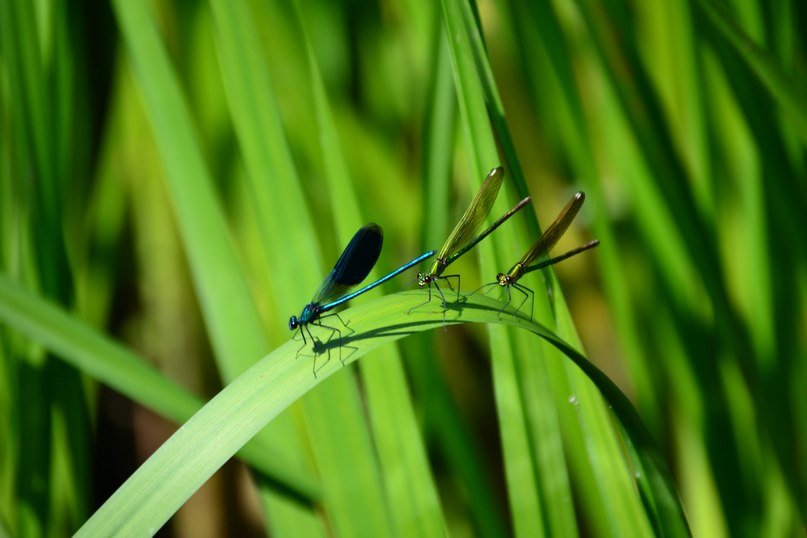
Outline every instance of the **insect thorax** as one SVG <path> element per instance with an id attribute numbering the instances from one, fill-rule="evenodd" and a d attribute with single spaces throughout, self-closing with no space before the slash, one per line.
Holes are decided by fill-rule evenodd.
<path id="1" fill-rule="evenodd" d="M 447 266 L 446 258 L 437 258 L 431 266 L 428 272 L 424 273 L 418 273 L 418 283 L 421 287 L 429 284 L 437 279 L 443 272 Z"/>
<path id="2" fill-rule="evenodd" d="M 523 275 L 524 271 L 524 266 L 519 262 L 514 264 L 512 268 L 508 271 L 507 276 L 507 284 L 509 285 L 514 283 Z"/>
<path id="3" fill-rule="evenodd" d="M 308 303 L 304 308 L 299 318 L 299 324 L 305 324 L 309 323 L 319 317 L 320 311 L 320 305 L 317 303 Z"/>

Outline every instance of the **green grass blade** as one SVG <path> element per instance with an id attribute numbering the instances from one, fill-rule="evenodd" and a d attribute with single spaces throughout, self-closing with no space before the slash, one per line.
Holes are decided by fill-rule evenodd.
<path id="1" fill-rule="evenodd" d="M 559 423 L 568 435 L 580 428 L 590 450 L 568 461 L 577 475 L 590 475 L 596 477 L 596 490 L 585 489 L 584 500 L 592 499 L 588 504 L 594 513 L 600 512 L 602 506 L 608 507 L 612 532 L 621 532 L 631 528 L 636 533 L 646 522 L 643 506 L 635 494 L 631 482 L 625 478 L 631 475 L 627 465 L 620 456 L 618 434 L 603 419 L 604 409 L 596 397 L 582 399 L 580 408 L 582 420 L 569 417 Z M 446 2 L 446 19 L 453 34 L 452 44 L 455 50 L 455 69 L 460 94 L 468 92 L 468 100 L 460 99 L 461 107 L 471 103 L 474 109 L 487 107 L 506 155 L 512 146 L 504 118 L 504 114 L 473 12 L 465 2 Z M 478 134 L 470 136 L 472 155 L 476 155 L 475 161 L 495 150 L 490 138 L 479 134 L 490 128 L 488 120 L 469 110 L 463 117 L 472 121 L 482 121 L 481 125 L 469 126 L 469 132 Z M 545 512 L 556 517 L 546 523 L 547 528 L 554 528 L 556 534 L 562 528 L 574 533 L 574 516 L 567 511 L 567 518 L 557 517 L 567 507 L 557 506 Z M 687 532 L 680 508 L 673 491 L 672 512 L 663 514 L 663 523 L 678 522 L 679 526 L 671 528 L 674 534 Z M 535 447 L 541 451 L 540 438 L 536 433 L 542 431 L 541 421 L 530 421 L 529 426 Z M 529 398 L 535 379 L 520 377 L 524 398 Z M 554 387 L 562 387 L 567 374 L 556 372 L 553 383 Z M 658 492 L 662 508 L 671 508 L 664 498 L 671 493 L 662 488 Z M 601 452 L 610 454 L 614 457 L 608 460 L 609 465 L 601 466 L 597 464 Z M 545 465 L 552 448 L 547 445 L 542 457 L 537 458 L 536 464 Z M 554 503 L 558 497 L 544 493 L 543 502 Z M 569 487 L 562 481 L 555 481 L 551 487 Z M 574 330 L 567 323 L 565 333 L 574 336 Z M 570 383 L 575 387 L 574 373 L 571 373 Z M 619 495 L 613 496 L 613 489 L 618 487 Z M 527 402 L 524 408 L 531 409 L 535 407 Z M 477 96 L 481 92 L 484 96 L 484 101 Z M 507 158 L 515 161 L 514 153 Z M 596 442 L 598 449 L 591 450 Z M 478 72 L 473 74 L 472 65 Z M 482 90 L 473 90 L 476 85 Z M 518 176 L 520 168 L 515 166 Z M 575 390 L 584 390 L 582 386 Z"/>
<path id="2" fill-rule="evenodd" d="M 213 1 L 210 5 L 216 34 L 215 44 L 228 105 L 246 170 L 245 176 L 251 205 L 272 277 L 268 282 L 280 316 L 299 307 L 309 295 L 321 278 L 319 249 L 310 247 L 317 243 L 303 200 L 303 196 L 283 130 L 261 51 L 262 47 L 249 6 L 245 4 Z M 286 509 L 286 503 L 279 494 L 267 497 L 267 519 L 274 534 L 282 529 L 299 528 L 317 529 L 318 534 L 324 533 L 321 522 L 310 521 L 316 514 Z M 304 441 L 297 435 L 285 435 L 284 432 L 298 432 L 299 428 L 291 423 L 291 417 L 284 417 L 284 424 L 272 432 L 276 450 L 284 454 L 287 460 L 297 460 L 299 465 L 309 466 Z M 270 331 L 275 342 L 286 335 Z M 308 248 L 292 249 L 290 245 Z M 271 253 L 284 252 L 279 256 Z"/>
<path id="3" fill-rule="evenodd" d="M 603 247 L 597 256 L 603 268 L 611 305 L 622 336 L 621 341 L 629 359 L 639 395 L 640 406 L 646 413 L 650 410 L 651 423 L 660 426 L 660 402 L 656 401 L 658 392 L 653 387 L 649 373 L 638 346 L 636 323 L 630 302 L 627 281 L 624 276 L 616 235 L 606 217 L 602 188 L 598 180 L 597 164 L 594 159 L 593 145 L 578 89 L 574 79 L 570 53 L 555 10 L 549 2 L 518 2 L 512 16 L 523 48 L 532 44 L 530 32 L 540 36 L 560 85 L 561 104 L 568 109 L 570 134 L 567 138 L 567 147 L 572 147 L 570 161 L 585 182 L 594 206 L 596 236 L 603 240 Z M 521 55 L 532 70 L 536 69 L 536 55 L 529 49 L 524 49 Z M 648 506 L 653 504 L 652 494 L 644 494 Z M 545 89 L 536 87 L 536 94 Z M 630 484 L 622 484 L 626 488 L 630 488 Z M 639 485 L 645 483 L 639 478 Z"/>
<path id="4" fill-rule="evenodd" d="M 144 98 L 146 113 L 151 122 L 158 149 L 166 171 L 166 176 L 184 247 L 187 253 L 194 282 L 219 369 L 225 380 L 233 379 L 269 346 L 243 273 L 237 261 L 220 206 L 214 191 L 212 178 L 202 156 L 189 111 L 174 71 L 169 62 L 146 5 L 122 1 L 114 4 L 115 13 L 121 28 L 136 80 Z M 286 459 L 297 458 L 296 468 L 304 466 L 302 450 L 290 451 L 292 439 L 283 439 L 282 431 L 292 431 L 279 422 L 273 426 L 273 443 L 287 448 Z M 274 497 L 263 488 L 264 506 L 269 510 Z"/>
<path id="5" fill-rule="evenodd" d="M 716 231 L 727 215 L 716 221 L 706 219 L 709 213 L 691 203 L 688 192 L 691 181 L 672 144 L 669 123 L 663 116 L 640 56 L 643 46 L 628 29 L 632 21 L 616 2 L 607 1 L 605 10 L 593 3 L 583 3 L 581 10 L 605 65 L 605 72 L 633 131 L 630 136 L 637 142 L 646 171 L 637 174 L 646 197 L 641 211 L 650 214 L 653 221 L 665 213 L 675 216 L 665 226 L 677 236 L 668 252 L 657 255 L 663 259 L 675 249 L 681 252 L 674 256 L 696 269 L 711 303 L 711 313 L 696 315 L 698 321 L 693 325 L 690 317 L 703 305 L 702 297 L 681 297 L 681 291 L 692 290 L 691 280 L 676 278 L 664 262 L 658 265 L 668 282 L 666 294 L 673 303 L 682 339 L 689 344 L 708 334 L 717 341 L 706 354 L 697 346 L 689 345 L 687 356 L 703 387 L 709 387 L 704 403 L 710 407 L 706 429 L 713 438 L 722 437 L 724 441 L 708 443 L 711 461 L 732 533 L 758 523 L 759 517 L 752 512 L 760 505 L 761 474 L 747 463 L 753 448 L 735 445 L 733 439 L 744 436 L 741 431 L 750 431 L 749 417 L 743 405 L 737 405 L 737 395 L 750 390 L 750 401 L 759 415 L 783 418 L 787 413 L 771 411 L 771 405 L 780 399 L 767 392 L 764 371 L 771 372 L 771 386 L 781 387 L 782 374 L 769 369 L 776 354 L 765 353 L 757 344 L 766 338 L 768 323 L 759 324 L 747 321 L 737 310 L 728 286 L 722 275 L 736 272 L 724 265 Z M 766 99 L 761 93 L 747 102 L 744 112 L 768 160 L 764 167 L 764 185 L 771 185 L 772 198 L 783 201 L 765 209 L 772 215 L 799 213 L 790 211 L 788 197 L 776 196 L 777 186 L 791 182 L 792 172 L 787 172 L 788 157 L 774 140 L 780 139 L 779 126 L 771 122 L 769 114 L 759 114 Z M 752 76 L 736 76 L 738 68 L 719 38 L 714 40 L 722 69 L 735 76 L 731 87 L 741 100 L 754 94 Z M 724 384 L 728 371 L 707 366 L 713 357 L 724 353 L 730 355 L 732 367 L 743 372 L 743 380 L 733 379 L 735 385 L 725 390 L 712 388 Z M 776 446 L 787 446 L 778 440 L 776 421 L 767 420 L 759 424 L 765 432 L 762 442 L 767 444 L 770 433 Z M 749 235 L 754 239 L 741 241 L 752 249 L 768 225 L 758 218 Z M 670 233 L 656 226 L 647 243 L 668 246 L 659 236 Z M 749 201 L 757 215 L 762 201 L 753 192 L 759 188 L 744 189 L 740 192 L 751 194 Z M 763 270 L 756 273 L 761 279 L 758 289 L 769 288 Z M 745 176 L 744 164 L 737 163 L 740 175 Z M 752 256 L 756 260 L 765 253 L 754 250 Z M 724 258 L 737 264 L 724 248 Z M 769 306 L 762 304 L 753 308 L 763 311 Z M 731 181 L 731 192 L 741 190 Z M 774 232 L 764 240 L 781 236 Z M 732 409 L 731 418 L 727 416 L 726 409 Z"/>
<path id="6" fill-rule="evenodd" d="M 51 187 L 52 178 L 39 165 L 48 164 L 49 145 L 44 128 L 47 115 L 38 37 L 35 25 L 33 4 L 5 2 L 0 7 L 0 44 L 5 74 L 4 97 L 8 95 L 8 126 L 11 142 L 8 146 L 9 201 L 20 197 L 24 203 L 14 209 L 15 225 L 4 238 L 6 254 L 11 258 L 24 259 L 16 268 L 30 281 L 42 280 L 42 286 L 52 294 L 56 286 L 49 282 L 53 273 L 45 265 L 43 275 L 37 279 L 37 264 L 17 254 L 31 248 L 36 252 L 48 251 L 48 242 L 33 241 L 29 244 L 30 238 L 45 237 L 41 230 L 30 225 L 41 210 L 37 194 L 20 179 L 30 176 L 44 183 L 43 192 Z M 14 465 L 9 471 L 15 507 L 10 524 L 20 534 L 41 535 L 46 533 L 50 512 L 46 495 L 52 484 L 48 466 L 52 444 L 46 371 L 39 351 L 30 349 L 12 354 L 9 369 L 14 375 L 14 382 L 18 388 L 13 406 L 17 437 L 13 438 L 16 451 Z M 24 398 L 31 398 L 30 405 L 23 405 Z"/>
<path id="7" fill-rule="evenodd" d="M 65 304 L 73 302 L 72 270 L 68 262 L 63 231 L 65 200 L 72 178 L 82 173 L 70 167 L 60 151 L 68 140 L 74 144 L 75 155 L 81 155 L 84 132 L 72 137 L 65 136 L 61 113 L 74 111 L 74 102 L 66 109 L 58 106 L 71 97 L 65 80 L 71 74 L 69 62 L 74 50 L 58 41 L 64 24 L 63 11 L 57 10 L 45 24 L 34 4 L 9 2 L 0 7 L 0 47 L 12 109 L 14 134 L 13 181 L 16 185 L 14 198 L 23 208 L 21 224 L 30 230 L 33 261 L 22 270 L 33 281 L 37 281 L 45 294 Z M 20 392 L 24 399 L 23 404 L 13 406 L 19 414 L 20 434 L 14 443 L 21 457 L 15 467 L 17 492 L 26 524 L 20 525 L 20 532 L 38 534 L 59 533 L 58 529 L 85 518 L 88 499 L 88 451 L 89 419 L 87 412 L 85 388 L 76 371 L 49 355 L 41 362 L 37 351 L 28 349 L 15 354 Z M 53 55 L 62 60 L 54 65 L 47 59 Z M 61 493 L 68 490 L 72 495 L 61 497 Z"/>
<path id="8" fill-rule="evenodd" d="M 361 372 L 367 398 L 367 408 L 381 468 L 381 479 L 386 490 L 388 506 L 394 506 L 389 513 L 396 534 L 403 536 L 443 536 L 445 527 L 423 440 L 419 430 L 400 356 L 396 347 L 388 346 L 372 353 L 377 360 L 362 363 Z M 326 179 L 329 187 L 338 237 L 347 239 L 362 223 L 360 205 L 351 182 L 326 90 L 306 27 L 305 20 L 297 2 L 299 18 L 308 51 L 312 90 L 319 130 Z M 348 503 L 361 503 L 360 510 L 366 516 L 368 507 L 372 506 L 373 500 L 354 496 Z M 380 277 L 379 271 L 373 270 L 368 281 Z M 362 495 L 375 495 L 375 490 L 367 490 Z M 395 479 L 406 475 L 406 480 Z"/>
<path id="9" fill-rule="evenodd" d="M 245 312 L 254 312 L 254 306 L 242 274 L 237 266 L 222 214 L 212 188 L 212 181 L 199 149 L 189 112 L 146 5 L 117 1 L 114 5 L 137 81 L 142 94 L 166 173 L 179 226 L 214 348 L 227 377 L 250 362 L 248 357 L 258 356 L 266 346 L 266 338 L 256 316 L 246 316 Z"/>
<path id="10" fill-rule="evenodd" d="M 655 196 L 666 203 L 653 204 L 653 211 L 670 214 L 675 225 L 671 231 L 679 237 L 668 246 L 683 250 L 678 255 L 679 259 L 692 260 L 711 298 L 722 307 L 726 301 L 726 292 L 717 275 L 723 271 L 715 247 L 714 229 L 705 218 L 701 209 L 696 205 L 689 176 L 674 145 L 658 99 L 652 88 L 647 72 L 640 60 L 637 48 L 630 40 L 633 36 L 620 33 L 626 22 L 619 17 L 624 15 L 612 1 L 606 2 L 604 9 L 590 0 L 586 0 L 579 8 L 603 64 L 603 69 L 634 136 L 645 165 L 653 171 L 655 177 L 645 179 L 647 189 L 657 192 Z M 623 84 L 622 66 L 630 66 L 630 84 Z"/>
<path id="11" fill-rule="evenodd" d="M 502 430 L 510 498 L 514 508 L 512 518 L 517 536 L 534 536 L 545 534 L 573 534 L 577 533 L 573 505 L 562 501 L 571 497 L 567 466 L 560 444 L 559 425 L 556 416 L 557 411 L 548 391 L 533 391 L 543 380 L 544 372 L 530 364 L 524 364 L 522 351 L 529 349 L 533 353 L 542 353 L 533 343 L 525 342 L 515 334 L 506 334 L 500 328 L 490 327 L 490 334 L 494 362 L 497 408 L 501 423 L 511 425 L 508 431 Z M 468 3 L 451 1 L 444 3 L 452 50 L 461 111 L 465 110 L 464 118 L 472 161 L 479 162 L 495 152 L 491 122 L 501 127 L 500 138 L 511 175 L 511 183 L 524 186 L 515 153 L 508 151 L 508 139 L 503 112 L 487 62 L 486 55 L 477 26 L 477 20 Z M 490 264 L 490 246 L 484 245 L 480 250 L 486 274 L 494 275 L 496 266 L 508 266 L 520 255 L 494 244 L 496 264 Z M 546 518 L 537 518 L 533 515 L 540 511 Z M 524 245 L 533 242 L 522 238 Z"/>
<path id="12" fill-rule="evenodd" d="M 343 368 L 335 359 L 322 369 L 316 379 L 311 373 L 310 358 L 297 357 L 298 343 L 289 340 L 256 364 L 217 395 L 158 450 L 93 516 L 78 532 L 78 536 L 154 533 L 205 480 L 267 423 L 304 394 Z M 519 316 L 506 315 L 499 319 L 500 303 L 478 294 L 464 297 L 458 303 L 448 305 L 447 322 L 451 324 L 472 322 L 505 325 L 526 329 L 553 345 L 576 364 L 599 389 L 630 436 L 638 453 L 654 478 L 670 486 L 668 479 L 654 464 L 660 457 L 631 403 L 609 379 L 583 356 L 543 326 Z M 415 333 L 443 327 L 442 313 L 417 311 L 407 315 L 407 310 L 423 301 L 424 293 L 418 290 L 381 297 L 346 310 L 342 314 L 356 332 L 344 340 L 357 349 L 345 362 L 350 363 L 383 345 Z M 335 344 L 322 351 L 337 351 Z"/>
<path id="13" fill-rule="evenodd" d="M 575 535 L 573 508 L 567 503 L 548 509 L 542 505 L 555 499 L 572 498 L 568 483 L 555 482 L 555 495 L 546 496 L 548 492 L 542 489 L 537 476 L 551 476 L 540 467 L 543 462 L 557 469 L 565 468 L 562 455 L 556 451 L 551 454 L 561 459 L 536 458 L 534 448 L 540 449 L 548 445 L 533 446 L 529 434 L 529 419 L 519 378 L 514 336 L 501 327 L 490 327 L 489 331 L 491 343 L 497 411 L 499 418 L 512 521 L 516 536 L 540 536 L 549 533 L 554 521 L 564 521 L 565 532 L 554 526 L 554 531 Z M 477 176 L 492 163 L 498 163 L 497 151 L 489 121 L 487 104 L 477 68 L 472 39 L 479 39 L 479 35 L 472 36 L 467 27 L 467 5 L 464 1 L 444 0 L 443 5 L 446 32 L 450 46 L 453 70 L 461 118 L 472 162 L 471 173 Z M 494 266 L 505 264 L 501 256 L 491 263 L 492 247 L 484 242 L 479 248 L 483 260 L 482 267 L 486 273 L 494 275 Z M 543 405 L 542 414 L 547 418 L 552 412 L 550 406 Z M 547 514 L 553 521 L 537 518 L 536 514 Z"/>
<path id="14" fill-rule="evenodd" d="M 803 534 L 807 496 L 807 400 L 803 396 L 807 367 L 807 250 L 800 247 L 807 224 L 807 112 L 805 10 L 797 0 L 704 0 L 669 2 L 618 0 L 404 0 L 400 2 L 224 2 L 109 2 L 77 7 L 74 2 L 0 0 L 0 535 L 71 535 L 90 515 L 94 490 L 105 499 L 146 456 L 146 442 L 188 420 L 216 392 L 289 338 L 286 320 L 306 303 L 355 229 L 369 220 L 384 226 L 385 244 L 373 279 L 423 250 L 441 247 L 490 168 L 503 165 L 507 174 L 490 214 L 494 218 L 529 193 L 536 213 L 521 211 L 450 267 L 467 293 L 517 261 L 573 192 L 582 189 L 589 199 L 557 251 L 598 239 L 602 247 L 521 280 L 535 292 L 535 318 L 577 349 L 585 347 L 633 401 L 673 470 L 689 522 L 683 519 L 671 488 L 653 488 L 659 474 L 576 367 L 527 331 L 476 324 L 420 333 L 393 345 L 376 348 L 355 368 L 343 371 L 330 349 L 334 375 L 261 430 L 170 519 L 168 532 L 267 533 L 273 536 L 380 535 L 591 536 L 685 534 L 688 523 L 696 536 L 787 536 Z M 412 282 L 413 271 L 354 301 L 360 305 Z"/>
<path id="15" fill-rule="evenodd" d="M 513 3 L 511 14 L 515 31 L 519 37 L 520 51 L 526 68 L 534 79 L 536 101 L 547 82 L 539 79 L 544 73 L 539 72 L 536 55 L 531 49 L 534 45 L 528 38 L 534 35 L 540 37 L 548 55 L 564 97 L 560 102 L 561 109 L 568 109 L 570 136 L 564 138 L 565 145 L 571 154 L 570 159 L 588 194 L 587 211 L 593 219 L 594 236 L 601 240 L 597 256 L 609 301 L 620 336 L 620 343 L 630 367 L 637 392 L 638 406 L 649 420 L 651 427 L 658 425 L 660 418 L 656 396 L 646 364 L 642 361 L 637 335 L 637 326 L 629 295 L 628 282 L 624 277 L 616 233 L 608 217 L 603 189 L 598 179 L 598 168 L 595 158 L 595 148 L 584 111 L 583 102 L 574 77 L 573 57 L 561 28 L 559 17 L 549 0 L 540 0 L 533 2 L 519 0 Z"/>
<path id="16" fill-rule="evenodd" d="M 268 257 L 278 311 L 299 312 L 325 275 L 318 248 L 312 248 L 318 241 L 286 142 L 280 119 L 279 105 L 276 101 L 266 67 L 256 53 L 261 48 L 257 28 L 246 5 L 218 1 L 211 3 L 219 34 L 218 46 L 230 105 L 240 145 L 243 149 L 255 210 L 267 253 L 284 253 Z M 346 534 L 384 535 L 389 532 L 389 521 L 381 479 L 374 457 L 370 433 L 362 412 L 361 400 L 356 382 L 351 376 L 340 376 L 302 401 L 311 438 L 312 452 L 323 481 L 325 507 L 339 532 Z"/>
<path id="17" fill-rule="evenodd" d="M 409 360 L 407 365 L 424 412 L 427 431 L 437 439 L 448 465 L 452 467 L 468 497 L 468 510 L 476 525 L 477 532 L 484 537 L 497 537 L 506 534 L 506 525 L 497 507 L 488 478 L 483 473 L 484 459 L 455 401 L 449 391 L 438 362 L 429 357 L 435 345 L 433 334 L 427 333 L 412 341 L 408 349 Z M 431 98 L 426 116 L 428 123 L 424 137 L 424 211 L 429 224 L 423 227 L 423 243 L 425 249 L 442 245 L 450 230 L 452 212 L 449 205 L 451 186 L 451 171 L 457 128 L 457 100 L 452 77 L 450 51 L 443 27 L 438 26 L 435 39 L 438 50 L 432 65 Z"/>
<path id="18" fill-rule="evenodd" d="M 246 177 L 258 226 L 273 273 L 270 286 L 283 315 L 290 309 L 299 309 L 311 296 L 323 277 L 323 263 L 318 248 L 310 248 L 318 243 L 298 176 L 281 122 L 279 108 L 264 59 L 261 53 L 263 46 L 256 27 L 254 15 L 247 4 L 213 0 L 211 6 L 217 35 L 216 43 L 229 107 L 247 173 Z M 289 287 L 287 278 L 292 276 L 298 285 Z"/>
<path id="19" fill-rule="evenodd" d="M 449 199 L 451 168 L 456 129 L 457 103 L 451 73 L 450 53 L 444 32 L 438 31 L 435 38 L 437 51 L 432 66 L 431 95 L 425 116 L 427 123 L 424 129 L 424 148 L 423 183 L 426 189 L 424 204 L 424 214 L 428 215 L 429 225 L 423 227 L 425 245 L 429 248 L 437 248 L 448 234 L 450 223 Z"/>
<path id="20" fill-rule="evenodd" d="M 807 90 L 786 74 L 774 57 L 755 42 L 750 36 L 746 35 L 735 21 L 726 12 L 725 8 L 710 0 L 699 0 L 695 3 L 705 14 L 708 19 L 715 25 L 726 40 L 739 54 L 782 109 L 781 117 L 791 124 L 800 137 L 802 144 L 807 143 Z"/>

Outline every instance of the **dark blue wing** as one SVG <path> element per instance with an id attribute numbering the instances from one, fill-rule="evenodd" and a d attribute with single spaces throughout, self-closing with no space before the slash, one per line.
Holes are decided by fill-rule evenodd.
<path id="1" fill-rule="evenodd" d="M 311 302 L 320 304 L 327 303 L 343 295 L 352 287 L 362 282 L 373 268 L 380 254 L 383 241 L 383 231 L 377 224 L 371 223 L 359 229 L 344 250 L 330 273 L 314 296 Z"/>

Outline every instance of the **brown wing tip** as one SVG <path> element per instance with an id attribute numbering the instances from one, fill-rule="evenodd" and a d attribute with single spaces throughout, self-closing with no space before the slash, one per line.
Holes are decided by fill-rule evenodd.
<path id="1" fill-rule="evenodd" d="M 380 225 L 376 224 L 378 223 L 371 222 L 362 227 L 362 228 L 375 230 L 374 231 L 377 233 L 383 238 L 383 230 Z"/>
<path id="2" fill-rule="evenodd" d="M 580 200 L 582 203 L 585 199 L 585 194 L 583 191 L 579 191 L 574 195 L 574 199 L 576 200 Z"/>
<path id="3" fill-rule="evenodd" d="M 504 175 L 505 173 L 504 169 L 501 165 L 496 167 L 492 168 L 488 174 L 488 177 L 490 177 L 498 175 Z"/>

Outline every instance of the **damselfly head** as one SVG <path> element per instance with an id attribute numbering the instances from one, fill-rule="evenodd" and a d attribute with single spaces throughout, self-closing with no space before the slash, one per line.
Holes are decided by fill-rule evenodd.
<path id="1" fill-rule="evenodd" d="M 504 273 L 498 273 L 496 279 L 499 285 L 502 286 L 508 286 L 510 283 L 510 277 L 508 274 Z"/>
<path id="2" fill-rule="evenodd" d="M 290 330 L 294 330 L 298 328 L 299 326 L 299 322 L 297 317 L 293 315 L 290 317 L 289 324 L 289 328 Z"/>
<path id="3" fill-rule="evenodd" d="M 429 273 L 418 273 L 417 278 L 418 285 L 421 287 L 428 285 L 432 280 L 432 275 Z"/>

